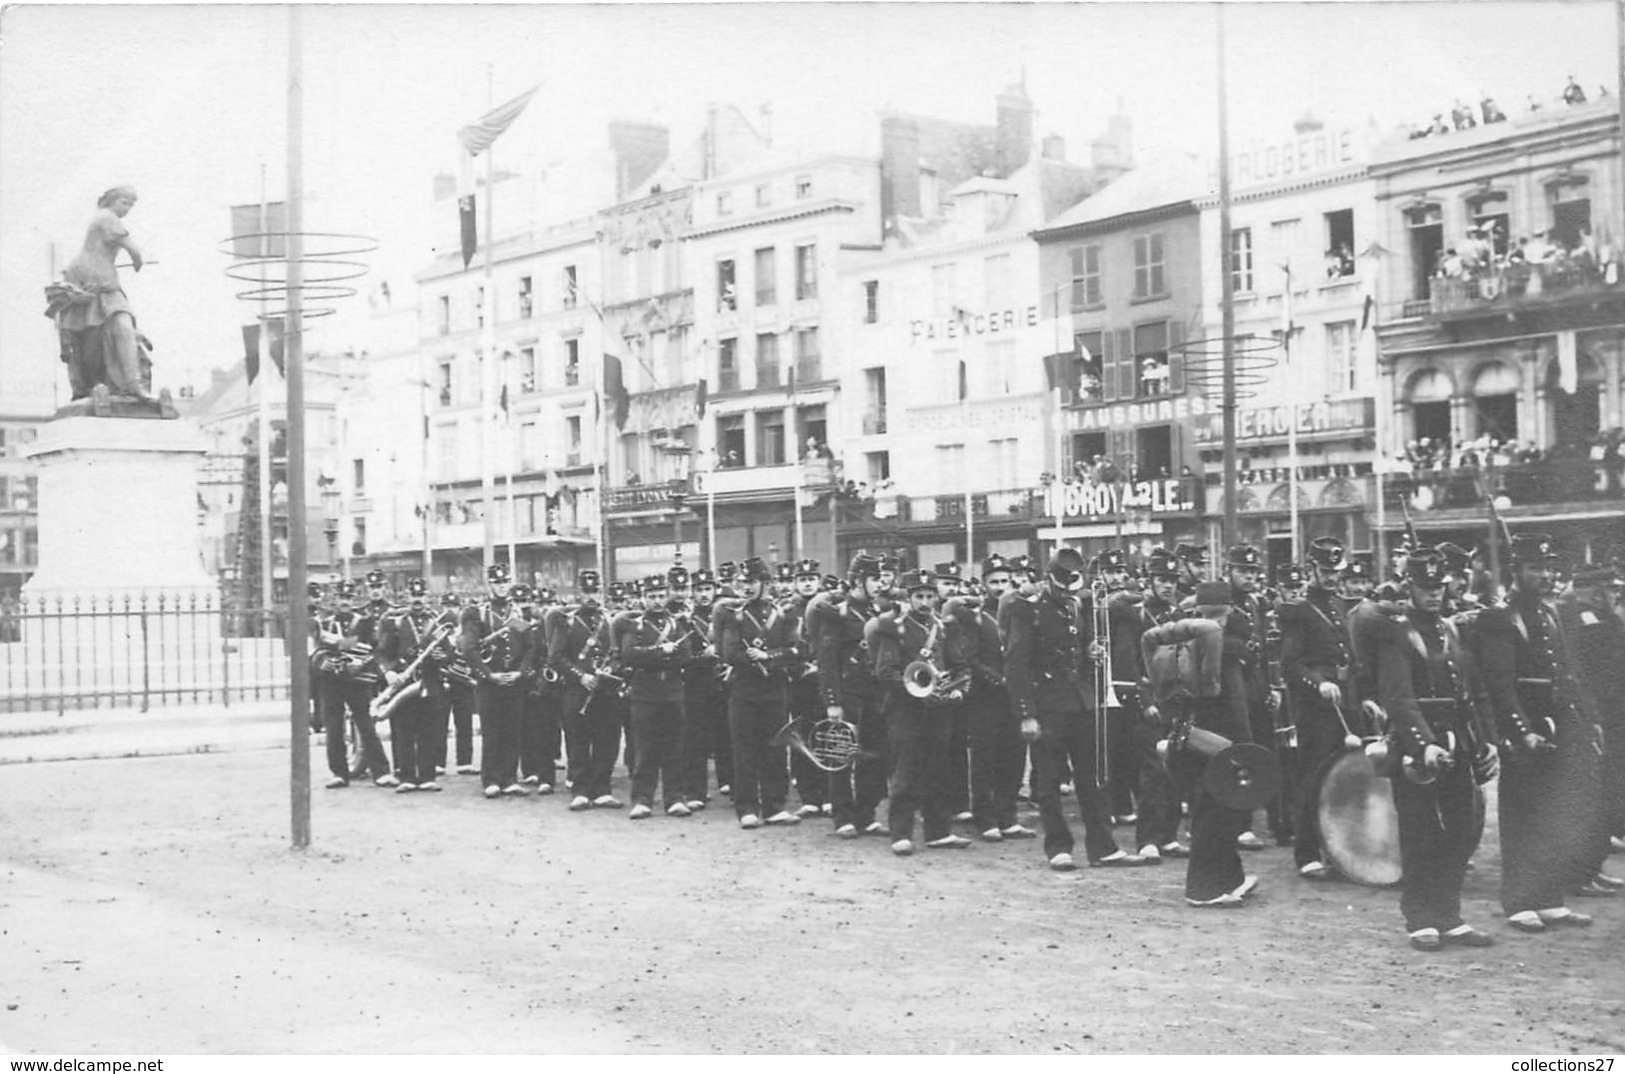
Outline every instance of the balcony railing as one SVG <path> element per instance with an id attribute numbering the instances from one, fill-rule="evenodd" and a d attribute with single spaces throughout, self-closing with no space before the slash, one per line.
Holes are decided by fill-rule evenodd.
<path id="1" fill-rule="evenodd" d="M 1424 307 L 1411 312 L 1419 303 L 1406 303 L 1406 315 L 1440 315 L 1463 311 L 1498 311 L 1577 295 L 1618 290 L 1618 284 L 1609 284 L 1593 265 L 1575 261 L 1509 265 L 1493 273 L 1474 277 L 1442 277 L 1429 279 L 1429 297 Z"/>
<path id="2" fill-rule="evenodd" d="M 1396 506 L 1400 498 L 1406 498 L 1413 509 L 1483 509 L 1483 491 L 1506 499 L 1512 508 L 1586 502 L 1613 503 L 1625 511 L 1625 459 L 1616 454 L 1597 460 L 1585 458 L 1556 458 L 1497 466 L 1434 469 L 1391 476 L 1389 487 Z"/>

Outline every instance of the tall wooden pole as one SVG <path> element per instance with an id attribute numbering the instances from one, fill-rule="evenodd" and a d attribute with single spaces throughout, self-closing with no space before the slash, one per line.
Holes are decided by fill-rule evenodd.
<path id="1" fill-rule="evenodd" d="M 310 687 L 306 644 L 307 624 L 303 609 L 307 584 L 307 546 L 305 464 L 305 413 L 302 335 L 302 193 L 303 67 L 300 4 L 289 5 L 287 113 L 287 203 L 285 360 L 287 387 L 287 420 L 289 556 L 286 644 L 291 667 L 290 748 L 292 844 L 297 849 L 308 847 L 311 838 L 309 748 Z"/>
<path id="2" fill-rule="evenodd" d="M 496 368 L 492 255 L 494 199 L 493 147 L 488 145 L 484 150 L 486 157 L 486 189 L 481 306 L 482 325 L 480 366 L 481 374 L 483 533 L 483 565 L 487 572 L 495 564 L 496 524 L 495 479 L 497 379 Z M 488 109 L 494 108 L 492 67 L 488 65 Z"/>
<path id="3" fill-rule="evenodd" d="M 1220 228 L 1219 233 L 1222 370 L 1222 430 L 1224 513 L 1222 543 L 1228 547 L 1238 541 L 1237 499 L 1238 483 L 1236 448 L 1236 425 L 1237 393 L 1234 342 L 1233 282 L 1230 263 L 1232 242 L 1224 4 L 1216 4 L 1216 37 L 1219 157 Z"/>

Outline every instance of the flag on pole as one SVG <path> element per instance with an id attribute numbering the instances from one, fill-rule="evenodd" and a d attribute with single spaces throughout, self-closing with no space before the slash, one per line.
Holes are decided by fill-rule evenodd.
<path id="1" fill-rule="evenodd" d="M 259 373 L 259 349 L 261 328 L 258 322 L 242 326 L 242 334 L 245 350 L 245 362 L 248 382 L 252 384 Z M 279 374 L 285 376 L 284 359 L 284 322 L 282 318 L 275 317 L 265 319 L 268 330 L 268 349 Z"/>
<path id="2" fill-rule="evenodd" d="M 1293 276 L 1290 262 L 1284 262 L 1280 267 L 1284 275 L 1284 283 L 1281 330 L 1283 341 L 1288 344 L 1295 327 L 1293 316 Z"/>
<path id="3" fill-rule="evenodd" d="M 458 198 L 461 248 L 465 269 L 469 265 L 477 248 L 477 234 L 475 193 L 472 166 L 473 158 L 490 148 L 497 138 L 507 130 L 522 112 L 538 88 L 539 83 L 511 100 L 487 113 L 473 124 L 460 128 L 457 134 L 462 150 L 459 169 Z"/>
<path id="4" fill-rule="evenodd" d="M 1367 329 L 1371 322 L 1372 315 L 1374 311 L 1374 297 L 1368 294 L 1365 298 L 1361 316 L 1360 331 L 1362 334 Z"/>
<path id="5" fill-rule="evenodd" d="M 1574 395 L 1578 388 L 1578 368 L 1577 337 L 1573 329 L 1557 332 L 1557 353 L 1559 372 L 1559 387 L 1565 394 Z"/>
<path id="6" fill-rule="evenodd" d="M 629 396 L 624 384 L 622 361 L 618 356 L 606 352 L 603 357 L 604 367 L 604 396 L 609 405 L 609 415 L 618 428 L 624 428 L 629 408 Z"/>

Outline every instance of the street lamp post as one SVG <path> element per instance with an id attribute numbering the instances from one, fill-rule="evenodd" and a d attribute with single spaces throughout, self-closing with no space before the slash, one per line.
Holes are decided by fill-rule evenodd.
<path id="1" fill-rule="evenodd" d="M 674 565 L 682 566 L 682 517 L 688 493 L 687 484 L 680 478 L 672 478 L 667 487 L 673 510 Z"/>

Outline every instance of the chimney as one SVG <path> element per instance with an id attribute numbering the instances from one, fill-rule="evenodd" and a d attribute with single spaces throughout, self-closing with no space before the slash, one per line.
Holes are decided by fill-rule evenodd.
<path id="1" fill-rule="evenodd" d="M 881 150 L 882 210 L 883 223 L 888 226 L 897 216 L 920 216 L 920 133 L 918 123 L 909 117 L 888 116 L 882 119 L 881 128 L 882 146 Z"/>
<path id="2" fill-rule="evenodd" d="M 998 169 L 1000 177 L 1007 177 L 1026 164 L 1031 155 L 1034 108 L 1026 92 L 1024 81 L 1007 87 L 997 98 L 996 148 Z"/>
<path id="3" fill-rule="evenodd" d="M 616 170 L 616 200 L 622 200 L 654 173 L 669 155 L 669 130 L 660 124 L 633 121 L 615 120 L 608 124 L 609 146 L 615 158 Z"/>
<path id="4" fill-rule="evenodd" d="M 1041 154 L 1043 159 L 1053 161 L 1062 162 L 1066 161 L 1066 143 L 1064 138 L 1057 134 L 1050 134 L 1043 139 Z"/>
<path id="5" fill-rule="evenodd" d="M 1130 118 L 1122 113 L 1120 99 L 1118 112 L 1109 117 L 1107 132 L 1091 141 L 1091 165 L 1108 180 L 1133 168 L 1132 125 Z"/>

